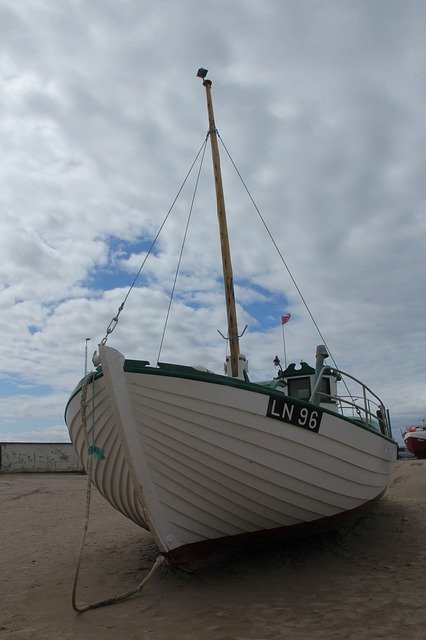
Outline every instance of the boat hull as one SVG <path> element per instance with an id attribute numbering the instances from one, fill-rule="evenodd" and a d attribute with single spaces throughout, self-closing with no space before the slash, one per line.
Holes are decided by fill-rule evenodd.
<path id="1" fill-rule="evenodd" d="M 413 454 L 418 458 L 426 458 L 426 431 L 419 430 L 417 431 L 411 431 L 405 433 L 403 437 L 406 448 Z"/>
<path id="2" fill-rule="evenodd" d="M 177 564 L 191 568 L 212 551 L 271 539 L 299 536 L 335 528 L 347 520 L 356 518 L 373 505 L 386 489 L 396 455 L 396 443 L 337 415 L 247 383 L 233 383 L 221 376 L 210 376 L 182 367 L 162 370 L 133 364 L 114 349 L 101 347 L 103 373 L 89 384 L 87 399 L 89 439 L 105 451 L 105 459 L 93 461 L 93 482 L 110 503 L 133 521 L 152 532 L 161 551 Z M 83 464 L 87 466 L 87 448 L 80 417 L 81 388 L 71 397 L 66 410 L 66 420 L 72 440 Z"/>

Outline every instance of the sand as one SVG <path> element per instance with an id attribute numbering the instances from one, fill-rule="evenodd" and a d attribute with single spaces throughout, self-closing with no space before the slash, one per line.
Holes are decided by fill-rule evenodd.
<path id="1" fill-rule="evenodd" d="M 161 640 L 267 640 L 284 638 L 294 640 L 340 639 L 361 640 L 374 638 L 423 640 L 426 636 L 426 509 L 426 461 L 402 460 L 396 463 L 393 479 L 387 493 L 373 512 L 348 529 L 309 540 L 236 554 L 225 563 L 192 576 L 164 565 L 143 590 L 125 602 L 76 615 L 71 606 L 71 591 L 83 523 L 86 477 L 79 475 L 0 475 L 0 640 L 134 639 Z M 105 598 L 135 586 L 156 560 L 157 550 L 151 537 L 117 512 L 94 490 L 87 543 L 79 586 L 79 603 L 86 603 Z"/>

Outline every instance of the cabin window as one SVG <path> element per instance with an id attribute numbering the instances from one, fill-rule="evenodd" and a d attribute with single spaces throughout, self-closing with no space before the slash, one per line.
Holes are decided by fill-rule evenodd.
<path id="1" fill-rule="evenodd" d="M 328 400 L 331 393 L 330 383 L 330 379 L 328 378 L 323 377 L 321 381 L 320 388 L 320 392 L 326 396 L 325 400 Z"/>
<path id="2" fill-rule="evenodd" d="M 295 398 L 302 400 L 309 400 L 311 393 L 310 377 L 302 377 L 300 378 L 288 379 L 288 395 Z"/>

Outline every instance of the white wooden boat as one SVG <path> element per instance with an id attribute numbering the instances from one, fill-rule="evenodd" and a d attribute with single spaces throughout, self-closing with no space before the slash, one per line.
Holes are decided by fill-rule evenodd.
<path id="1" fill-rule="evenodd" d="M 65 416 L 71 439 L 84 466 L 90 452 L 102 450 L 105 459 L 93 459 L 93 482 L 104 497 L 117 509 L 140 526 L 151 531 L 161 552 L 172 562 L 187 568 L 194 567 L 215 551 L 276 538 L 299 536 L 335 528 L 368 510 L 384 492 L 389 481 L 398 448 L 391 435 L 389 415 L 380 399 L 364 385 L 339 370 L 325 366 L 325 347 L 317 348 L 316 367 L 291 365 L 268 382 L 256 383 L 248 379 L 245 357 L 240 354 L 228 240 L 215 127 L 211 97 L 211 83 L 200 69 L 206 91 L 221 236 L 230 348 L 227 376 L 196 368 L 169 364 L 150 365 L 146 362 L 127 359 L 118 351 L 101 342 L 96 369 L 80 382 L 67 404 Z M 345 377 L 359 386 L 359 393 L 339 396 L 338 389 Z"/>

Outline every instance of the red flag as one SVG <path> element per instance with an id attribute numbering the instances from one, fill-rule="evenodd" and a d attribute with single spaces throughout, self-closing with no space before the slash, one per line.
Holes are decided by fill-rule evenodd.
<path id="1" fill-rule="evenodd" d="M 290 319 L 291 318 L 291 314 L 289 313 L 287 313 L 281 316 L 281 324 L 283 325 L 287 323 Z"/>

